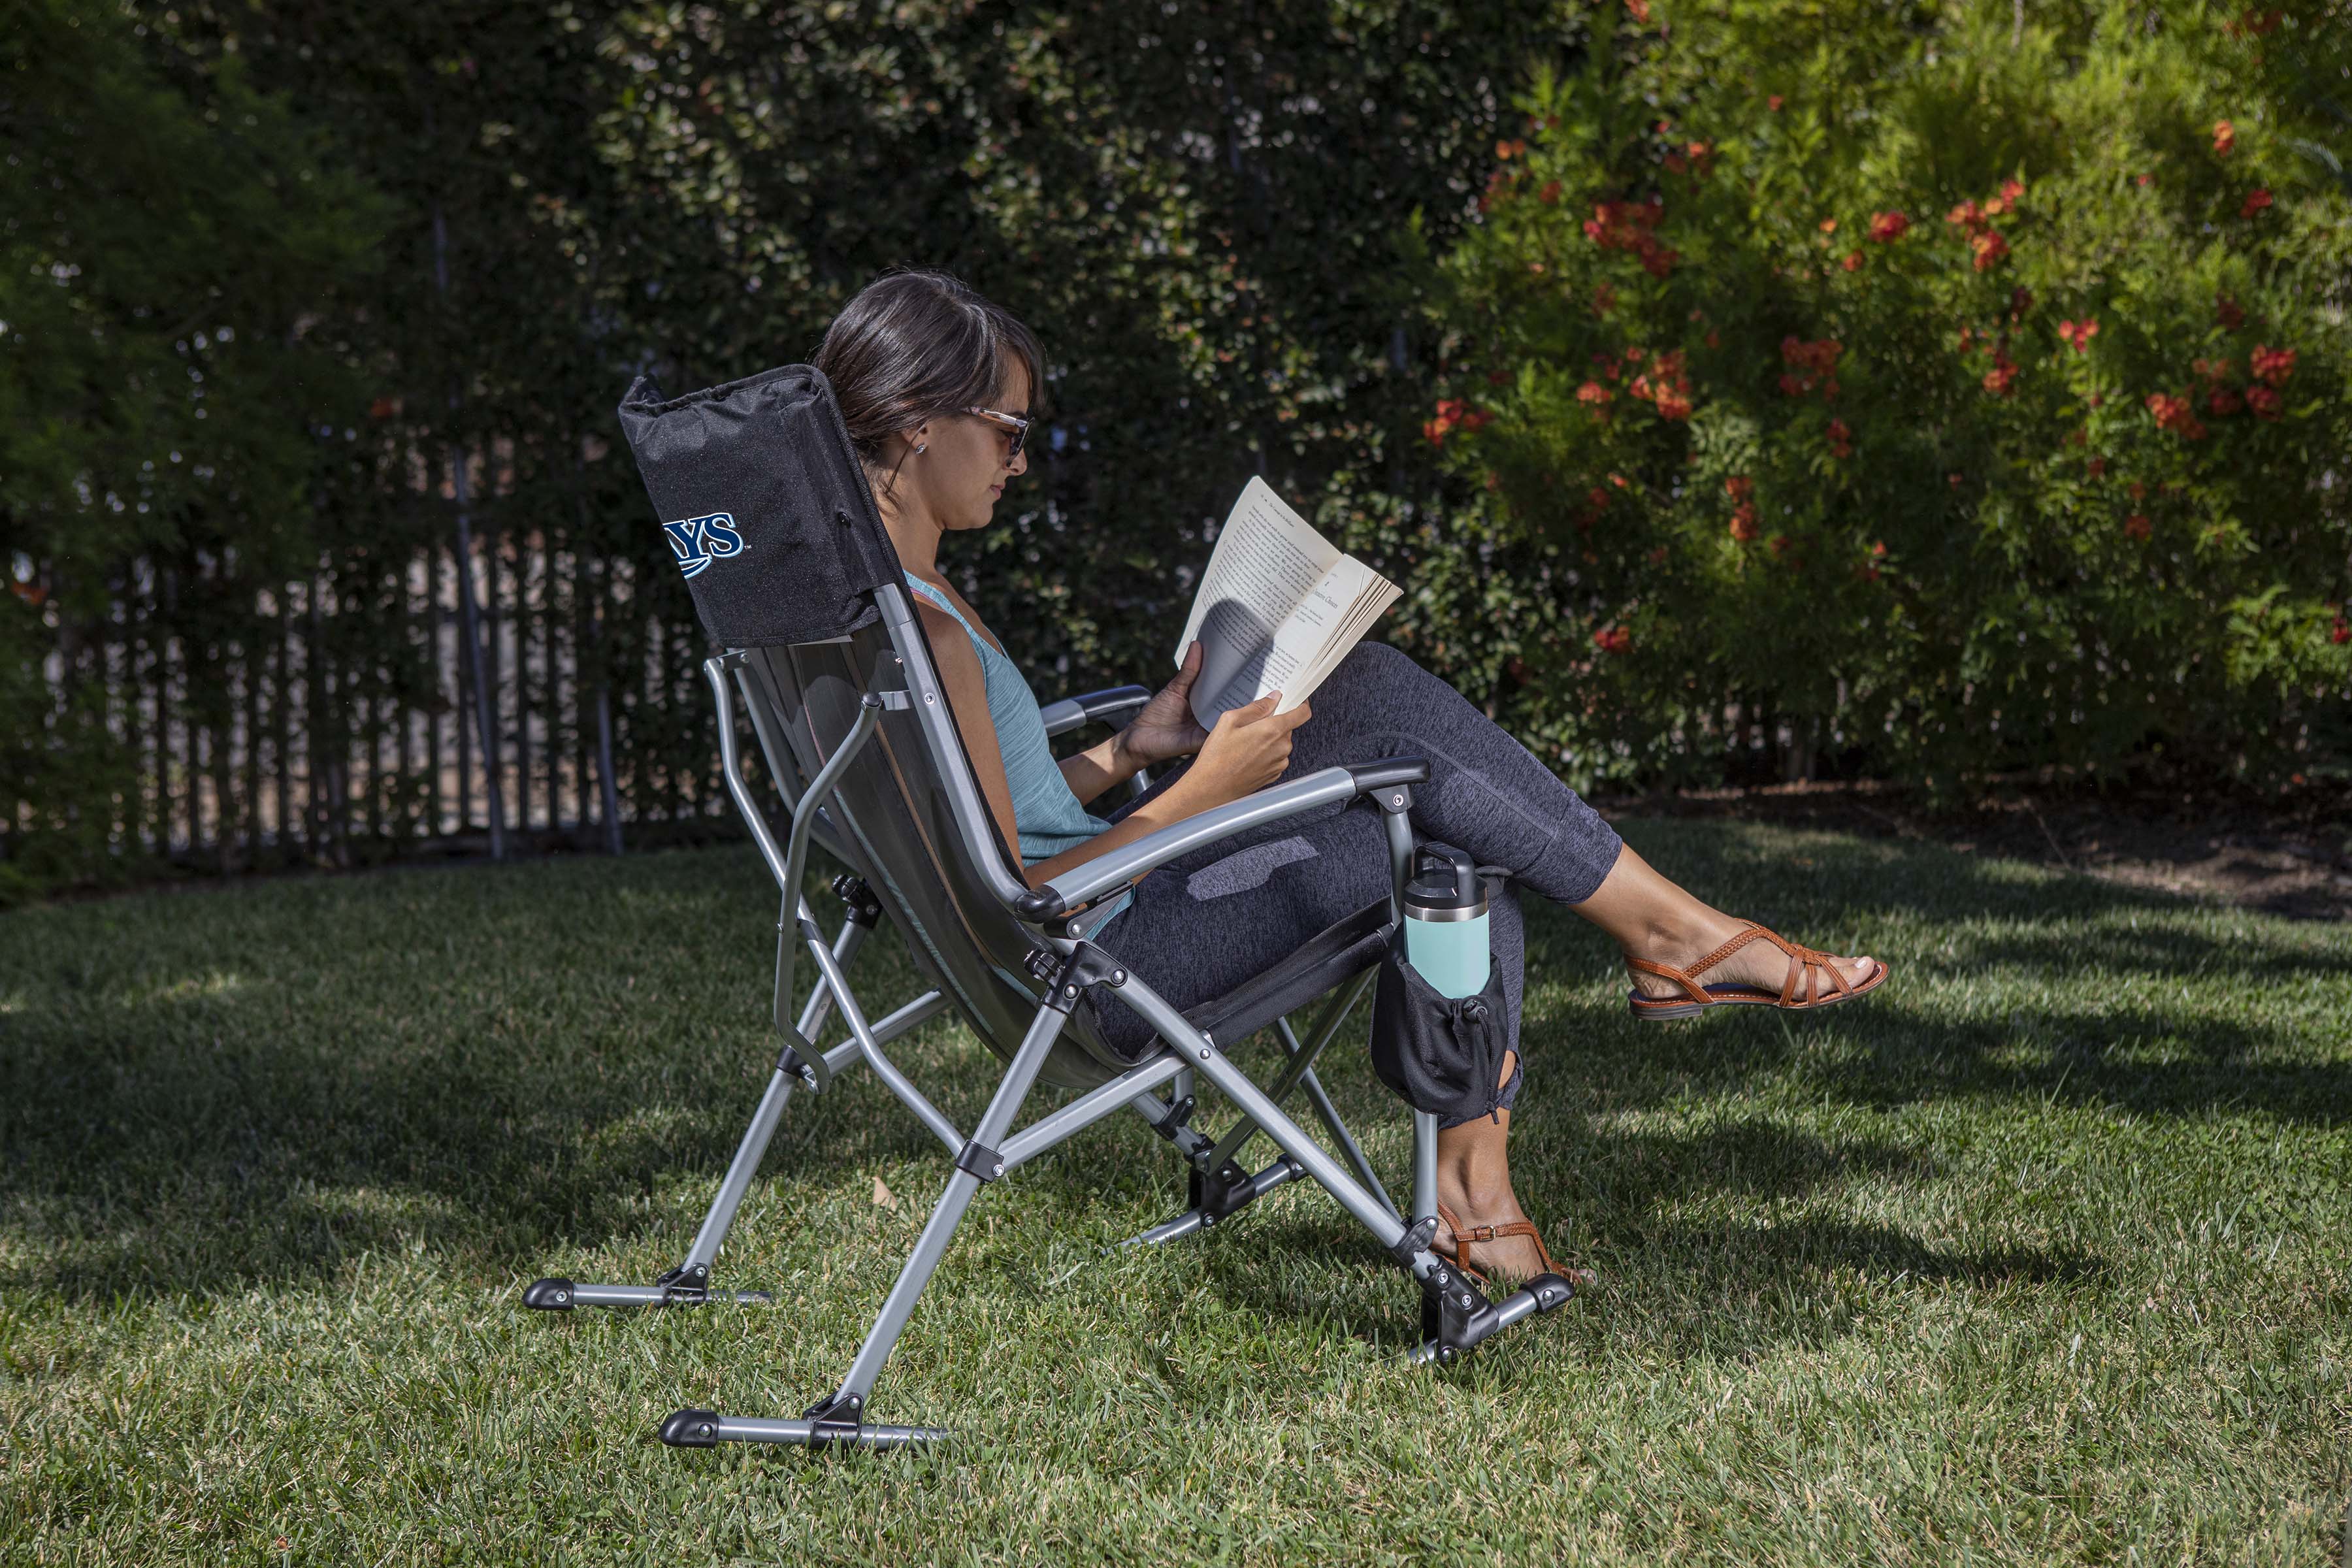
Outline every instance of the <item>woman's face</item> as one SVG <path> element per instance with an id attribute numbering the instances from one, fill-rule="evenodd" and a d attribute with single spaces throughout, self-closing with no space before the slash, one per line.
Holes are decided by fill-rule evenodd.
<path id="1" fill-rule="evenodd" d="M 958 412 L 933 418 L 914 436 L 925 450 L 908 454 L 898 473 L 901 484 L 912 479 L 919 499 L 943 531 L 976 530 L 987 526 L 1010 479 L 1026 471 L 1027 450 L 1007 458 L 1013 432 L 992 421 Z M 1019 361 L 1007 359 L 995 398 L 984 405 L 1014 417 L 1028 418 L 1031 393 L 1027 370 Z"/>

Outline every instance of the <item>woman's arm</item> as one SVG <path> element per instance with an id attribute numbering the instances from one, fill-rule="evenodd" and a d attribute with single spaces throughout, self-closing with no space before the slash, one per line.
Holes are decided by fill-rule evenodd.
<path id="1" fill-rule="evenodd" d="M 1121 731 L 1080 752 L 1057 760 L 1064 780 L 1081 805 L 1089 804 L 1115 784 L 1130 776 L 1144 763 L 1127 755 L 1125 748 L 1126 731 Z"/>
<path id="2" fill-rule="evenodd" d="M 985 676 L 965 628 L 949 614 L 919 598 L 917 607 L 932 647 L 935 664 L 978 782 L 1014 865 L 1023 865 L 1009 783 L 988 702 Z M 1207 806 L 1180 780 L 1159 798 L 1140 807 L 1093 839 L 1047 861 L 1024 868 L 1028 886 L 1038 888 L 1060 872 L 1159 828 L 1180 822 Z M 1104 785 L 1118 775 L 1103 769 Z M 1108 741 L 1095 751 L 1116 744 Z"/>

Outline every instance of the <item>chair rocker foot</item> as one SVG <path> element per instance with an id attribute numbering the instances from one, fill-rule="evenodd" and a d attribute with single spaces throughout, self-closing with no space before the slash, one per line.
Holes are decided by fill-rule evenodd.
<path id="1" fill-rule="evenodd" d="M 872 1448 L 889 1448 L 946 1441 L 952 1434 L 939 1428 L 873 1424 L 820 1417 L 786 1420 L 735 1418 L 700 1408 L 681 1408 L 666 1419 L 659 1431 L 660 1441 L 671 1447 L 706 1448 L 734 1441 L 821 1447 L 836 1446 Z"/>
<path id="2" fill-rule="evenodd" d="M 1283 1155 L 1254 1175 L 1244 1173 L 1236 1163 L 1229 1161 L 1211 1173 L 1193 1172 L 1191 1178 L 1191 1207 L 1182 1214 L 1130 1237 L 1123 1246 L 1150 1246 L 1188 1236 L 1228 1219 L 1275 1188 L 1307 1174 L 1302 1165 Z"/>
<path id="3" fill-rule="evenodd" d="M 528 1286 L 522 1293 L 522 1304 L 529 1309 L 545 1311 L 570 1311 L 579 1307 L 646 1308 L 699 1305 L 713 1302 L 750 1305 L 772 1305 L 773 1297 L 765 1291 L 719 1291 L 681 1282 L 675 1268 L 650 1286 L 581 1284 L 561 1278 L 543 1278 Z"/>
<path id="4" fill-rule="evenodd" d="M 1452 1364 L 1487 1339 L 1528 1317 L 1550 1312 L 1567 1304 L 1576 1292 L 1572 1282 L 1556 1274 L 1539 1274 L 1501 1302 L 1489 1302 L 1475 1283 L 1453 1268 L 1442 1268 L 1423 1280 L 1422 1342 L 1412 1354 L 1412 1364 Z"/>

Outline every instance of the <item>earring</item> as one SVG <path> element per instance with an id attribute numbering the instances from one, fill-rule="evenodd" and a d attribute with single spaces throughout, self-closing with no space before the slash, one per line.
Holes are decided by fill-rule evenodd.
<path id="1" fill-rule="evenodd" d="M 919 456 L 927 450 L 927 443 L 917 444 L 915 451 Z"/>

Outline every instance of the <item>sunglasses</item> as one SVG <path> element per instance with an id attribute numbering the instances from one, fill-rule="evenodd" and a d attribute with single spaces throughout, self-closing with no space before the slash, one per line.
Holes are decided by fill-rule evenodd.
<path id="1" fill-rule="evenodd" d="M 1022 452 L 1032 420 L 981 406 L 969 406 L 963 411 L 968 415 L 981 418 L 993 425 L 1008 437 L 1009 444 L 1006 453 L 1008 462 Z"/>

